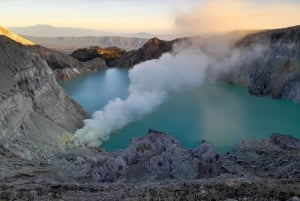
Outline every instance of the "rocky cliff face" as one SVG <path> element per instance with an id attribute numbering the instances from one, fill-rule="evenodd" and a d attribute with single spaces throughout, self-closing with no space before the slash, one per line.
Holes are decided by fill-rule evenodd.
<path id="1" fill-rule="evenodd" d="M 242 60 L 241 66 L 228 74 L 226 79 L 234 83 L 240 84 L 248 87 L 250 93 L 255 95 L 268 96 L 274 98 L 283 98 L 292 100 L 296 102 L 300 102 L 300 26 L 295 27 L 266 31 L 246 36 L 236 44 L 236 47 L 244 51 L 258 51 L 255 47 L 259 47 L 260 51 L 255 54 L 255 57 L 251 58 L 251 54 L 247 54 L 250 56 L 243 61 Z"/>
<path id="2" fill-rule="evenodd" d="M 1 144 L 7 151 L 19 156 L 24 159 L 43 158 L 52 154 L 57 150 L 65 148 L 65 142 L 70 138 L 70 134 L 82 126 L 82 120 L 86 118 L 87 114 L 82 110 L 80 106 L 67 96 L 60 86 L 56 82 L 53 72 L 43 60 L 28 47 L 26 47 L 3 36 L 0 36 L 0 83 L 0 132 Z"/>

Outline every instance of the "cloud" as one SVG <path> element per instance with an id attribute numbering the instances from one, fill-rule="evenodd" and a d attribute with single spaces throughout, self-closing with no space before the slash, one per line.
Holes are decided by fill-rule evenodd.
<path id="1" fill-rule="evenodd" d="M 237 0 L 207 0 L 202 2 L 195 8 L 185 13 L 182 13 L 178 15 L 175 21 L 177 28 L 186 32 L 195 33 L 222 32 L 245 29 L 266 29 L 286 27 L 300 24 L 300 3 L 297 1 L 271 1 Z"/>

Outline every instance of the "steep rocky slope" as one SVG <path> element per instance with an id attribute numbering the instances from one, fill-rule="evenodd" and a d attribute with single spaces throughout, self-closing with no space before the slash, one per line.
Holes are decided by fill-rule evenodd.
<path id="1" fill-rule="evenodd" d="M 45 60 L 49 66 L 54 72 L 55 76 L 58 81 L 61 80 L 65 80 L 70 79 L 82 73 L 95 71 L 102 70 L 107 68 L 105 60 L 101 58 L 94 58 L 90 60 L 85 62 L 81 62 L 66 54 L 40 46 L 32 46 L 31 47 L 35 53 L 39 54 L 41 58 Z"/>
<path id="2" fill-rule="evenodd" d="M 0 35 L 6 36 L 7 37 L 11 39 L 24 45 L 34 45 L 34 43 L 29 40 L 22 37 L 8 30 L 3 27 L 0 26 Z"/>
<path id="3" fill-rule="evenodd" d="M 0 36 L 2 35 L 11 39 L 17 42 L 27 46 L 40 56 L 42 59 L 46 61 L 49 66 L 54 72 L 55 76 L 58 81 L 70 79 L 82 73 L 101 70 L 108 68 L 104 59 L 98 58 L 92 58 L 86 62 L 81 62 L 66 54 L 50 49 L 37 45 L 30 41 L 0 26 Z"/>
<path id="4" fill-rule="evenodd" d="M 44 157 L 52 153 L 52 150 L 61 149 L 65 148 L 65 141 L 70 138 L 70 134 L 82 126 L 82 120 L 86 118 L 87 114 L 82 110 L 80 106 L 67 96 L 60 86 L 56 82 L 53 72 L 43 60 L 28 47 L 26 47 L 3 36 L 0 36 L 0 94 L 0 130 L 1 146 L 24 159 L 30 159 Z"/>
<path id="5" fill-rule="evenodd" d="M 240 68 L 236 68 L 228 73 L 225 79 L 231 82 L 246 86 L 248 87 L 251 94 L 263 96 L 268 96 L 274 98 L 283 98 L 292 100 L 296 102 L 300 102 L 300 26 L 299 26 L 282 29 L 271 30 L 249 35 L 245 37 L 236 44 L 236 47 L 244 51 L 251 51 L 256 55 L 252 59 L 250 53 L 248 58 L 241 62 Z"/>

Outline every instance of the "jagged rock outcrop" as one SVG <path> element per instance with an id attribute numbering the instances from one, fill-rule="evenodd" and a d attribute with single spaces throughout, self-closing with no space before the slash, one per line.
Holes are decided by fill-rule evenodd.
<path id="1" fill-rule="evenodd" d="M 163 53 L 170 52 L 172 49 L 172 47 L 176 40 L 168 41 L 164 41 L 157 38 L 153 38 L 153 39 L 148 40 L 142 47 L 136 50 L 129 51 L 127 52 L 119 58 L 108 63 L 108 66 L 115 67 L 132 67 L 137 64 L 151 59 L 156 59 L 160 57 Z"/>
<path id="2" fill-rule="evenodd" d="M 54 72 L 55 76 L 58 81 L 70 79 L 82 73 L 88 72 L 92 72 L 102 70 L 107 68 L 106 64 L 104 59 L 98 58 L 92 59 L 90 60 L 85 62 L 81 62 L 66 54 L 40 46 L 33 46 L 31 47 L 35 53 L 39 54 L 41 58 L 45 60 L 49 66 Z"/>
<path id="3" fill-rule="evenodd" d="M 82 120 L 88 116 L 79 105 L 69 97 L 57 83 L 53 73 L 46 63 L 40 56 L 31 51 L 30 47 L 26 47 L 3 36 L 0 36 L 0 127 L 0 133 L 1 145 L 6 152 L 18 156 L 24 160 L 46 158 L 57 151 L 65 148 L 65 143 L 74 131 L 82 126 Z M 0 166 L 5 165 L 3 160 Z"/>
<path id="4" fill-rule="evenodd" d="M 85 62 L 93 59 L 99 57 L 103 59 L 108 63 L 119 58 L 124 54 L 126 53 L 126 51 L 122 49 L 115 47 L 111 47 L 103 48 L 96 46 L 92 46 L 94 47 L 79 49 L 74 51 L 71 55 L 73 57 L 80 61 Z"/>
<path id="5" fill-rule="evenodd" d="M 121 151 L 109 153 L 95 149 L 83 148 L 85 147 L 71 149 L 65 153 L 58 154 L 55 161 L 42 164 L 26 164 L 21 168 L 7 173 L 4 177 L 0 177 L 0 198 L 8 200 L 50 200 L 55 199 L 76 200 L 140 200 L 225 200 L 230 199 L 245 200 L 296 200 L 300 192 L 300 176 L 298 171 L 300 156 L 300 141 L 290 136 L 272 134 L 270 138 L 262 140 L 254 139 L 246 139 L 237 144 L 232 152 L 220 157 L 213 149 L 211 145 L 205 142 L 201 143 L 197 148 L 190 150 L 183 149 L 177 140 L 170 136 L 151 129 L 146 136 L 133 140 L 127 149 Z M 14 159 L 13 153 L 8 152 L 5 147 L 0 147 L 0 156 L 7 155 Z M 13 159 L 17 164 L 22 162 Z"/>
<path id="6" fill-rule="evenodd" d="M 243 51 L 248 51 L 248 57 L 241 63 L 240 67 L 229 72 L 226 79 L 234 83 L 240 84 L 248 87 L 250 93 L 254 95 L 267 96 L 274 98 L 283 98 L 292 100 L 296 102 L 300 102 L 300 26 L 296 26 L 283 29 L 270 30 L 248 35 L 241 40 L 235 46 Z"/>
<path id="7" fill-rule="evenodd" d="M 216 176 L 222 173 L 221 168 L 221 164 L 219 155 L 213 149 L 211 145 L 203 143 L 193 150 L 185 150 L 178 141 L 169 135 L 157 131 L 151 130 L 146 136 L 133 140 L 127 149 L 120 151 L 109 153 L 104 152 L 100 153 L 84 148 L 76 149 L 68 151 L 65 156 L 66 161 L 58 166 L 65 168 L 64 171 L 71 173 L 73 178 L 79 177 L 78 171 L 73 168 L 75 165 L 80 171 L 80 177 L 82 181 L 92 181 L 96 183 L 103 182 L 135 182 L 139 183 L 144 182 L 158 182 L 174 180 L 189 180 L 198 178 L 211 177 Z"/>

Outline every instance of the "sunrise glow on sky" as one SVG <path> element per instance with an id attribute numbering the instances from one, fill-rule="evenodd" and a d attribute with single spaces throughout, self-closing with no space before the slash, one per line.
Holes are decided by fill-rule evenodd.
<path id="1" fill-rule="evenodd" d="M 131 32 L 145 32 L 168 33 L 180 29 L 184 29 L 190 31 L 210 32 L 225 31 L 237 29 L 254 29 L 273 28 L 289 26 L 300 24 L 300 1 L 294 0 L 259 0 L 158 0 L 54 0 L 48 1 L 36 0 L 4 0 L 0 2 L 1 11 L 0 14 L 0 24 L 7 27 L 18 26 L 29 26 L 37 24 L 46 24 L 55 26 L 88 28 L 108 31 Z"/>

